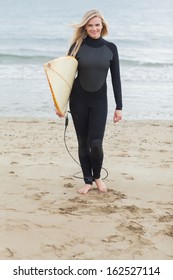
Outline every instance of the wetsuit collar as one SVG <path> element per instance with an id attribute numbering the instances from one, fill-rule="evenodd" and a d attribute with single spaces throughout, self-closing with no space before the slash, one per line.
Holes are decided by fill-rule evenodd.
<path id="1" fill-rule="evenodd" d="M 103 45 L 103 38 L 101 37 L 97 38 L 99 39 L 94 39 L 89 36 L 88 35 L 85 39 L 86 44 L 93 47 L 98 47 Z"/>

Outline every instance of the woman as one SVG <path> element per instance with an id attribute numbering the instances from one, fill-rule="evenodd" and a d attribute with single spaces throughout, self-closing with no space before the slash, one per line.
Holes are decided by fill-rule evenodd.
<path id="1" fill-rule="evenodd" d="M 104 192 L 108 189 L 105 184 L 101 179 L 100 176 L 103 160 L 103 150 L 102 146 L 107 116 L 107 90 L 106 79 L 109 68 L 111 73 L 112 83 L 116 105 L 114 116 L 114 123 L 118 122 L 122 117 L 122 98 L 118 55 L 117 48 L 114 44 L 103 39 L 102 37 L 108 34 L 108 30 L 107 25 L 103 17 L 98 10 L 89 10 L 84 16 L 80 24 L 76 25 L 71 47 L 68 54 L 74 56 L 78 61 L 78 74 L 74 82 L 70 98 L 70 109 L 78 141 L 78 149 L 79 157 L 84 179 L 84 185 L 78 192 L 85 195 L 92 187 L 94 181 L 99 191 Z"/>

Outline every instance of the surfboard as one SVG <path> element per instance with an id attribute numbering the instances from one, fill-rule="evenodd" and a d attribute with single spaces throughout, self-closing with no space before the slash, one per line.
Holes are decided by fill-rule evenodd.
<path id="1" fill-rule="evenodd" d="M 61 57 L 53 59 L 54 60 L 49 61 L 43 65 L 51 92 L 52 94 L 54 104 L 59 115 L 63 117 L 65 116 L 67 111 L 69 98 L 77 70 L 78 62 L 74 57 L 70 56 L 64 56 L 66 57 Z"/>

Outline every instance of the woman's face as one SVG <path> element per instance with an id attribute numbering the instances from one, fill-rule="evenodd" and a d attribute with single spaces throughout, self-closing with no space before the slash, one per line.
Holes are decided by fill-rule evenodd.
<path id="1" fill-rule="evenodd" d="M 87 30 L 87 33 L 90 37 L 94 39 L 98 39 L 101 35 L 101 32 L 103 27 L 102 22 L 100 17 L 95 17 L 91 19 L 90 19 L 85 26 L 86 32 Z"/>

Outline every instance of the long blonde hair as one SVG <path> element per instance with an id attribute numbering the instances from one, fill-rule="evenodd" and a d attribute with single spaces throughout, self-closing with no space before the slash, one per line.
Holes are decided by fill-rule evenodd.
<path id="1" fill-rule="evenodd" d="M 86 12 L 82 19 L 81 23 L 72 25 L 75 29 L 74 34 L 71 41 L 71 45 L 74 45 L 73 49 L 71 51 L 70 55 L 75 57 L 84 39 L 86 38 L 87 34 L 86 29 L 85 31 L 85 26 L 88 22 L 91 19 L 95 17 L 99 17 L 101 19 L 103 28 L 102 27 L 101 36 L 104 36 L 108 34 L 108 28 L 107 24 L 104 19 L 100 12 L 97 10 L 88 10 L 90 11 Z"/>

